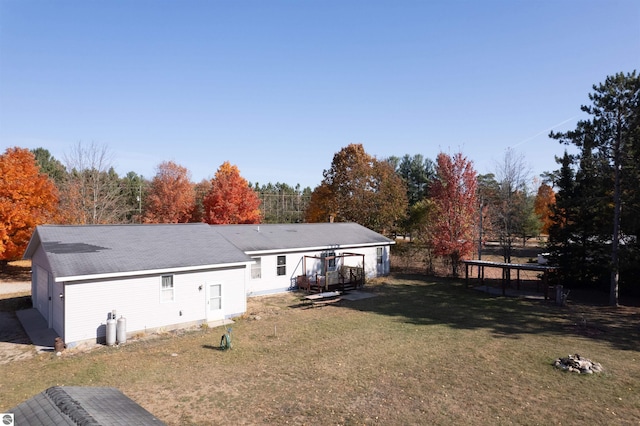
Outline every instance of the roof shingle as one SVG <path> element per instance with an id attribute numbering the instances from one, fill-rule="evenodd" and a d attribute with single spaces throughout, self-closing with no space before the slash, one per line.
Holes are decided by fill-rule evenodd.
<path id="1" fill-rule="evenodd" d="M 69 425 L 104 426 L 127 425 L 161 425 L 165 424 L 114 387 L 61 387 L 55 386 L 46 390 L 13 408 L 7 411 L 14 414 L 16 424 L 34 426 Z"/>
<path id="2" fill-rule="evenodd" d="M 393 240 L 389 239 L 378 233 L 356 223 L 348 223 L 343 222 L 339 223 L 272 224 L 248 225 L 218 225 L 212 226 L 216 231 L 246 253 L 255 252 L 282 250 L 280 251 L 326 248 L 344 248 L 368 245 L 385 245 L 394 244 Z"/>
<path id="3" fill-rule="evenodd" d="M 25 254 L 25 258 L 31 258 L 40 241 L 47 255 L 54 277 L 58 278 L 155 270 L 161 270 L 238 263 L 251 261 L 244 253 L 205 224 L 147 224 L 143 225 L 88 225 L 78 226 L 48 225 L 38 226 Z"/>

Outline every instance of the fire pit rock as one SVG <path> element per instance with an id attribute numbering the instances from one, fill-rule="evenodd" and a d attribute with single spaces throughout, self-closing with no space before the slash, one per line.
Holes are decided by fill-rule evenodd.
<path id="1" fill-rule="evenodd" d="M 564 358 L 558 358 L 553 363 L 554 366 L 562 370 L 584 374 L 588 374 L 599 373 L 603 371 L 602 365 L 598 362 L 594 362 L 589 359 L 582 357 L 578 354 L 570 355 Z"/>

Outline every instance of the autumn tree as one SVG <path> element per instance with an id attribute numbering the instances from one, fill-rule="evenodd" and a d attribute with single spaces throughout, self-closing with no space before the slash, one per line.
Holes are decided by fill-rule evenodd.
<path id="1" fill-rule="evenodd" d="M 546 183 L 542 183 L 539 187 L 536 196 L 534 206 L 534 211 L 542 223 L 541 232 L 548 235 L 550 226 L 552 225 L 552 219 L 553 213 L 552 208 L 555 203 L 555 194 L 552 187 Z"/>
<path id="2" fill-rule="evenodd" d="M 209 192 L 205 197 L 203 201 L 205 222 L 211 224 L 247 224 L 260 223 L 261 219 L 260 202 L 258 196 L 245 179 L 241 177 L 238 167 L 225 161 L 216 172 L 214 177 L 211 181 L 211 188 Z"/>
<path id="3" fill-rule="evenodd" d="M 305 221 L 311 223 L 329 222 L 334 220 L 337 215 L 337 207 L 335 194 L 333 192 L 330 185 L 325 182 L 321 182 L 312 192 L 309 202 L 305 212 Z"/>
<path id="4" fill-rule="evenodd" d="M 92 143 L 87 145 L 78 142 L 65 157 L 65 162 L 68 174 L 65 184 L 61 193 L 61 205 L 65 222 L 73 224 L 93 224 L 120 223 L 126 220 L 127 209 L 124 196 L 121 189 L 120 180 L 111 163 L 111 155 L 106 146 L 102 146 Z"/>
<path id="5" fill-rule="evenodd" d="M 324 179 L 318 187 L 313 191 L 306 217 L 308 222 L 325 222 L 331 219 L 340 222 L 355 222 L 382 233 L 390 233 L 407 214 L 407 200 L 405 184 L 395 172 L 393 165 L 387 161 L 381 161 L 367 154 L 361 144 L 350 144 L 334 155 L 331 167 L 323 172 Z"/>
<path id="6" fill-rule="evenodd" d="M 436 159 L 436 177 L 430 187 L 431 198 L 435 210 L 430 228 L 430 233 L 435 255 L 449 257 L 453 275 L 458 276 L 459 265 L 461 260 L 469 256 L 473 251 L 477 207 L 477 187 L 476 172 L 471 161 L 467 160 L 461 153 L 450 156 L 441 152 Z"/>
<path id="7" fill-rule="evenodd" d="M 57 188 L 47 175 L 41 172 L 33 154 L 29 150 L 16 147 L 7 149 L 4 154 L 0 155 L 0 263 L 3 265 L 22 256 L 34 230 L 37 225 L 53 221 L 58 210 Z"/>
<path id="8" fill-rule="evenodd" d="M 167 162 L 163 162 L 157 166 L 156 173 L 149 186 L 145 200 L 145 210 L 143 222 L 148 223 L 185 223 L 190 221 L 195 201 L 194 185 L 191 181 L 190 174 L 186 168 L 171 161 Z"/>

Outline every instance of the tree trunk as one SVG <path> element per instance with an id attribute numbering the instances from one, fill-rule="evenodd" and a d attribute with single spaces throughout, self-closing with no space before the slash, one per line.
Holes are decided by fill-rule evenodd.
<path id="1" fill-rule="evenodd" d="M 621 208 L 621 178 L 620 174 L 621 164 L 620 154 L 621 142 L 621 130 L 618 128 L 614 149 L 614 210 L 611 260 L 610 294 L 609 303 L 612 306 L 618 306 L 619 263 L 619 258 L 618 254 L 619 248 L 620 218 Z M 621 125 L 618 120 L 618 127 Z"/>

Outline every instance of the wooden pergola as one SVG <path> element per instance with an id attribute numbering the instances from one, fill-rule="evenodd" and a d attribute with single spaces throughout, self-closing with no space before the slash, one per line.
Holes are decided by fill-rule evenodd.
<path id="1" fill-rule="evenodd" d="M 517 289 L 520 290 L 520 271 L 532 271 L 542 273 L 542 281 L 544 289 L 544 296 L 547 300 L 549 296 L 549 272 L 557 271 L 557 267 L 534 264 L 520 264 L 496 262 L 477 260 L 462 260 L 465 265 L 465 281 L 468 286 L 469 282 L 469 267 L 477 266 L 479 269 L 479 277 L 481 284 L 484 284 L 485 274 L 485 268 L 498 268 L 502 270 L 502 294 L 505 295 L 507 286 L 511 280 L 511 270 L 517 271 Z"/>

